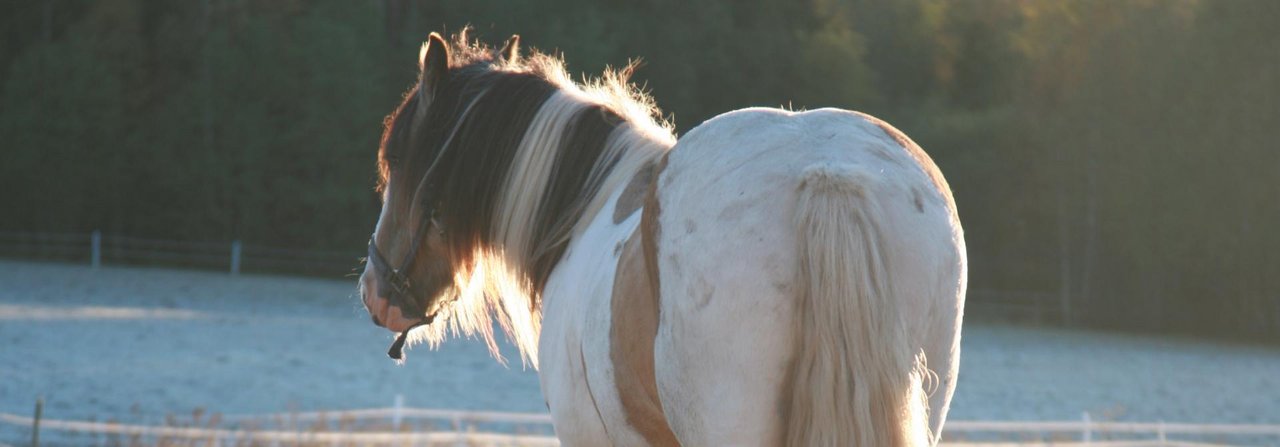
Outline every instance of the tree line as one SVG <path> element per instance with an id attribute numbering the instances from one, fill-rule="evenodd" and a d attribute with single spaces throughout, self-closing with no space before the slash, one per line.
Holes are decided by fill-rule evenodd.
<path id="1" fill-rule="evenodd" d="M 195 240 L 239 239 L 262 245 L 361 251 L 377 214 L 373 163 L 382 120 L 415 78 L 417 46 L 429 31 L 454 32 L 469 24 L 490 43 L 518 33 L 526 44 L 564 54 L 573 73 L 592 73 L 642 57 L 635 79 L 651 91 L 682 132 L 719 113 L 748 106 L 843 107 L 875 114 L 904 130 L 934 157 L 952 184 L 966 231 L 971 265 L 970 289 L 1047 293 L 1072 325 L 1280 340 L 1280 54 L 1280 2 L 1176 0 L 1085 1 L 1027 0 L 831 0 L 474 1 L 204 0 L 51 0 L 7 3 L 0 25 L 0 140 L 4 156 L 0 166 L 0 230 L 88 231 Z"/>

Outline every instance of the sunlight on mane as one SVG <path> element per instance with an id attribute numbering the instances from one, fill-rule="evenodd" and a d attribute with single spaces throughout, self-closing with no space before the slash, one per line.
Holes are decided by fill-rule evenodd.
<path id="1" fill-rule="evenodd" d="M 643 64 L 640 59 L 632 59 L 620 68 L 606 66 L 600 75 L 583 75 L 581 81 L 577 81 L 569 74 L 563 53 L 556 51 L 542 51 L 534 47 L 521 47 L 522 55 L 516 60 L 509 61 L 497 57 L 497 49 L 477 40 L 472 39 L 464 32 L 454 35 L 451 41 L 450 66 L 459 67 L 479 62 L 490 62 L 494 69 L 505 72 L 522 73 L 531 73 L 543 78 L 563 91 L 583 97 L 588 102 L 602 104 L 632 124 L 636 131 L 641 132 L 653 139 L 674 145 L 674 126 L 669 117 L 663 116 L 654 99 L 643 87 L 630 82 L 631 75 Z"/>
<path id="2" fill-rule="evenodd" d="M 554 85 L 558 93 L 546 102 L 553 107 L 540 111 L 522 140 L 509 176 L 515 179 L 498 203 L 500 222 L 496 222 L 491 245 L 476 249 L 471 264 L 456 267 L 453 285 L 444 292 L 446 304 L 438 312 L 436 323 L 414 329 L 407 339 L 410 345 L 425 343 L 433 349 L 451 336 L 483 339 L 493 357 L 506 365 L 496 340 L 494 326 L 500 327 L 519 350 L 522 364 L 538 369 L 538 340 L 541 328 L 541 301 L 526 268 L 552 246 L 563 244 L 594 218 L 605 202 L 643 167 L 655 161 L 675 144 L 674 128 L 657 107 L 651 95 L 628 80 L 640 62 L 632 61 L 620 69 L 606 67 L 600 76 L 586 76 L 578 83 L 568 74 L 562 54 L 528 49 L 526 54 L 512 60 L 500 59 L 492 47 L 468 38 L 465 31 L 451 38 L 449 65 L 456 68 L 482 63 L 499 72 L 533 74 Z M 595 104 L 617 114 L 625 122 L 609 135 L 602 159 L 614 162 L 593 167 L 590 173 L 596 188 L 565 228 L 535 237 L 531 232 L 540 209 L 540 198 L 545 192 L 548 179 L 553 175 L 561 139 L 579 112 Z"/>
<path id="3" fill-rule="evenodd" d="M 491 355 L 505 366 L 507 361 L 500 352 L 494 333 L 495 322 L 518 348 L 523 366 L 538 369 L 538 340 L 541 327 L 541 311 L 531 308 L 533 293 L 529 281 L 508 265 L 501 252 L 478 250 L 474 255 L 475 261 L 469 266 L 459 268 L 454 277 L 454 285 L 444 293 L 448 296 L 453 296 L 457 299 L 441 309 L 436 324 L 420 327 L 410 334 L 409 345 L 425 343 L 432 349 L 438 348 L 440 344 L 451 336 L 456 337 L 478 338 L 484 341 Z"/>
<path id="4" fill-rule="evenodd" d="M 641 64 L 640 59 L 632 60 L 619 69 L 607 65 L 600 76 L 583 75 L 581 82 L 575 82 L 567 71 L 562 55 L 552 55 L 534 52 L 524 63 L 531 71 L 540 75 L 557 86 L 563 91 L 582 96 L 588 102 L 601 104 L 609 108 L 631 124 L 635 130 L 642 133 L 655 140 L 675 145 L 674 126 L 669 119 L 663 116 L 653 97 L 638 86 L 630 82 L 631 75 Z"/>

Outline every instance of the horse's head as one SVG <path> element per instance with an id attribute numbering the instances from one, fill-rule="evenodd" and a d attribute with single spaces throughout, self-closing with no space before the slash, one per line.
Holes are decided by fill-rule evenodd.
<path id="1" fill-rule="evenodd" d="M 587 226 L 615 192 L 675 143 L 668 128 L 656 121 L 657 113 L 649 98 L 626 82 L 628 70 L 606 72 L 603 77 L 583 85 L 575 84 L 557 55 L 533 51 L 517 56 L 518 38 L 512 37 L 501 51 L 468 40 L 463 31 L 451 43 L 433 33 L 419 55 L 420 77 L 387 120 L 378 155 L 379 187 L 384 205 L 369 245 L 369 261 L 360 280 L 361 296 L 375 323 L 401 334 L 390 353 L 395 358 L 405 342 L 426 341 L 434 345 L 453 333 L 480 337 L 497 357 L 493 328 L 498 326 L 516 342 L 525 361 L 534 362 L 540 323 L 540 297 L 575 233 Z M 407 334 L 410 328 L 432 322 L 438 314 L 443 324 L 433 324 Z"/>
<path id="2" fill-rule="evenodd" d="M 444 197 L 452 177 L 468 175 L 457 171 L 450 164 L 446 148 L 457 131 L 459 108 L 470 100 L 468 90 L 457 73 L 511 60 L 515 55 L 518 38 L 514 36 L 498 56 L 468 48 L 451 60 L 449 43 L 433 32 L 419 54 L 420 74 L 418 83 L 407 93 L 399 107 L 387 118 L 378 154 L 379 190 L 382 196 L 383 207 L 368 247 L 368 261 L 359 283 L 363 301 L 374 322 L 394 332 L 403 332 L 418 324 L 429 323 L 450 298 L 456 267 L 466 260 L 468 248 L 476 242 L 479 216 L 474 215 L 465 197 Z M 458 39 L 465 44 L 465 35 Z"/>

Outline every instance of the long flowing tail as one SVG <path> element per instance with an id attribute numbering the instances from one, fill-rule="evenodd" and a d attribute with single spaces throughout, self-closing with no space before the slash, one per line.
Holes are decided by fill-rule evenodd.
<path id="1" fill-rule="evenodd" d="M 891 272 L 885 263 L 880 211 L 872 190 L 877 180 L 856 166 L 821 164 L 805 170 L 796 215 L 800 262 L 797 279 L 800 300 L 797 325 L 797 352 L 792 372 L 792 393 L 786 445 L 807 446 L 910 447 L 931 445 L 935 438 L 929 433 L 927 399 L 922 382 L 928 374 L 922 353 L 910 341 L 903 304 L 893 293 Z"/>

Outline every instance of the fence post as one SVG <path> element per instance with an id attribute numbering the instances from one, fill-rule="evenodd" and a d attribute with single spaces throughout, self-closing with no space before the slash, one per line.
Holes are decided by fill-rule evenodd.
<path id="1" fill-rule="evenodd" d="M 101 266 L 101 230 L 94 230 L 91 235 L 91 267 L 96 270 Z"/>
<path id="2" fill-rule="evenodd" d="M 457 438 L 455 442 L 455 447 L 467 447 L 467 437 L 462 428 L 462 422 L 460 416 L 454 414 L 451 418 L 452 425 Z"/>
<path id="3" fill-rule="evenodd" d="M 1092 426 L 1090 416 L 1088 411 L 1082 412 L 1083 427 L 1082 438 L 1082 442 L 1087 444 L 1092 442 Z"/>
<path id="4" fill-rule="evenodd" d="M 241 257 L 242 245 L 240 240 L 235 240 L 231 242 L 230 274 L 233 276 L 238 276 L 240 272 L 241 262 Z"/>
<path id="5" fill-rule="evenodd" d="M 35 408 L 32 429 L 32 440 L 31 445 L 34 447 L 39 447 L 39 427 L 42 416 L 43 398 L 37 398 Z"/>
<path id="6" fill-rule="evenodd" d="M 1167 443 L 1166 435 L 1165 424 L 1163 420 L 1159 420 L 1157 427 L 1157 435 L 1159 443 L 1162 447 Z"/>
<path id="7" fill-rule="evenodd" d="M 404 396 L 401 394 L 397 394 L 394 400 L 392 416 L 392 423 L 393 431 L 400 432 L 402 420 L 403 418 Z"/>

